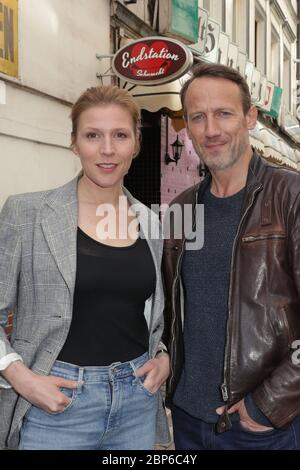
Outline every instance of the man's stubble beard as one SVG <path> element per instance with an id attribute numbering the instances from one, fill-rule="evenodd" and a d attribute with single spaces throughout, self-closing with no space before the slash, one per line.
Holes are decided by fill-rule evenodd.
<path id="1" fill-rule="evenodd" d="M 244 154 L 248 146 L 248 142 L 244 141 L 242 142 L 237 142 L 232 149 L 229 150 L 230 154 L 230 158 L 225 158 L 225 161 L 217 162 L 211 161 L 214 159 L 203 157 L 202 153 L 199 147 L 196 152 L 201 160 L 211 171 L 215 171 L 224 170 L 230 168 L 236 164 Z"/>

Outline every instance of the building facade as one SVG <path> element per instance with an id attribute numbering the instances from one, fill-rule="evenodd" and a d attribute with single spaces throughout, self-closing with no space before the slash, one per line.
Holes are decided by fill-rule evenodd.
<path id="1" fill-rule="evenodd" d="M 90 86 L 100 84 L 96 74 L 107 66 L 105 59 L 100 65 L 96 57 L 97 53 L 108 53 L 110 49 L 110 0 L 63 0 L 0 0 L 0 207 L 9 194 L 47 189 L 63 184 L 74 176 L 80 167 L 79 160 L 70 150 L 70 137 L 71 125 L 69 117 L 71 105 L 83 90 Z"/>
<path id="2" fill-rule="evenodd" d="M 195 153 L 185 132 L 179 95 L 185 77 L 157 86 L 142 86 L 120 81 L 111 70 L 111 58 L 120 48 L 136 39 L 152 36 L 171 36 L 186 44 L 193 54 L 194 62 L 220 62 L 239 69 L 247 79 L 253 99 L 259 110 L 259 123 L 250 136 L 252 145 L 263 155 L 281 164 L 300 169 L 300 131 L 298 118 L 300 118 L 299 7 L 297 0 L 91 0 L 0 0 L 0 207 L 9 194 L 50 188 L 63 183 L 75 175 L 80 167 L 79 160 L 69 149 L 71 124 L 69 118 L 71 105 L 80 93 L 89 86 L 113 82 L 130 90 L 142 107 L 142 147 L 139 157 L 135 160 L 125 183 L 134 194 L 148 205 L 168 202 L 188 186 L 197 182 L 204 175 L 204 167 Z"/>
<path id="3" fill-rule="evenodd" d="M 112 27 L 115 39 L 114 50 L 139 37 L 161 35 L 175 37 L 188 45 L 194 56 L 194 62 L 219 62 L 238 69 L 245 77 L 249 85 L 253 103 L 257 105 L 259 112 L 258 126 L 250 134 L 251 144 L 265 157 L 275 162 L 300 170 L 300 154 L 299 150 L 300 136 L 299 120 L 300 114 L 299 59 L 299 6 L 297 0 L 190 0 L 183 2 L 179 0 L 125 0 L 114 2 L 114 10 L 112 14 Z M 160 193 L 160 202 L 169 202 L 184 189 L 199 180 L 204 173 L 204 169 L 190 144 L 185 132 L 179 95 L 183 78 L 162 86 L 133 86 L 129 83 L 121 84 L 129 89 L 139 102 L 147 116 L 148 124 L 144 123 L 148 133 L 147 142 L 155 140 L 151 133 L 149 123 L 153 118 L 152 127 L 157 139 L 152 154 L 144 157 L 142 152 L 134 177 L 129 183 L 133 192 L 138 189 L 139 197 L 147 203 L 158 200 L 149 193 Z M 152 158 L 158 159 L 157 152 L 158 145 L 160 149 L 160 181 L 157 167 L 155 176 L 144 169 Z M 150 187 L 146 189 L 147 183 L 142 184 L 139 175 L 148 175 Z M 172 145 L 180 141 L 180 158 L 173 158 L 177 147 Z M 157 126 L 160 127 L 160 146 L 157 142 L 158 135 Z"/>

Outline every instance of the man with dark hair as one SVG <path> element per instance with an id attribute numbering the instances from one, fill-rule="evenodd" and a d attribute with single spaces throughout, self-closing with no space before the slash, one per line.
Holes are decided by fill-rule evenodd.
<path id="1" fill-rule="evenodd" d="M 183 192 L 174 202 L 183 209 L 189 204 L 193 207 L 193 226 L 196 232 L 204 229 L 204 246 L 200 249 L 192 249 L 185 235 L 179 239 L 171 235 L 165 242 L 164 267 L 166 298 L 166 320 L 165 339 L 168 343 L 171 360 L 171 373 L 167 388 L 167 403 L 172 409 L 175 445 L 177 449 L 300 449 L 300 363 L 298 351 L 300 340 L 300 175 L 296 172 L 279 167 L 264 160 L 253 151 L 249 143 L 249 130 L 256 126 L 257 111 L 251 100 L 247 83 L 237 71 L 219 64 L 203 64 L 196 67 L 191 78 L 183 87 L 181 96 L 187 131 L 197 153 L 209 170 L 208 176 L 199 184 Z M 196 209 L 204 203 L 204 228 Z M 174 211 L 174 224 L 179 224 Z"/>

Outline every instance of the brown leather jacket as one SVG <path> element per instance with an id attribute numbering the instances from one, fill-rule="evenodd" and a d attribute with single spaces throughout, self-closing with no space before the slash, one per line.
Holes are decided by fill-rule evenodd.
<path id="1" fill-rule="evenodd" d="M 276 166 L 264 160 L 254 153 L 250 163 L 241 217 L 232 250 L 231 274 L 229 291 L 227 331 L 224 366 L 224 382 L 221 387 L 224 401 L 230 406 L 243 398 L 250 392 L 258 406 L 275 427 L 284 427 L 300 414 L 300 365 L 295 352 L 300 343 L 292 343 L 300 338 L 300 175 L 296 172 Z M 164 342 L 168 344 L 171 360 L 171 372 L 167 387 L 167 404 L 171 404 L 172 396 L 179 379 L 184 359 L 184 351 L 182 330 L 184 304 L 183 291 L 180 285 L 181 262 L 186 240 L 170 238 L 165 240 L 163 264 L 166 300 Z M 210 179 L 210 175 L 201 183 L 185 191 L 173 201 L 182 205 L 189 203 L 195 205 L 198 199 L 201 203 L 201 196 Z M 217 424 L 220 431 L 227 429 L 227 411 Z"/>

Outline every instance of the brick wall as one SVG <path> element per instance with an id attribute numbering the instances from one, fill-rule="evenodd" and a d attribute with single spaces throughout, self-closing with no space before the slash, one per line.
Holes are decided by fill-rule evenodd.
<path id="1" fill-rule="evenodd" d="M 188 137 L 185 129 L 176 132 L 172 125 L 172 120 L 166 116 L 162 116 L 161 129 L 161 204 L 170 202 L 179 194 L 187 188 L 195 184 L 200 180 L 199 173 L 199 158 L 194 150 L 191 142 Z M 172 149 L 171 144 L 176 140 L 177 134 L 180 142 L 184 144 L 180 160 L 179 159 L 177 165 L 172 162 L 167 165 L 165 162 L 165 154 L 167 150 L 167 146 L 166 131 L 168 127 L 168 153 L 172 158 Z"/>

